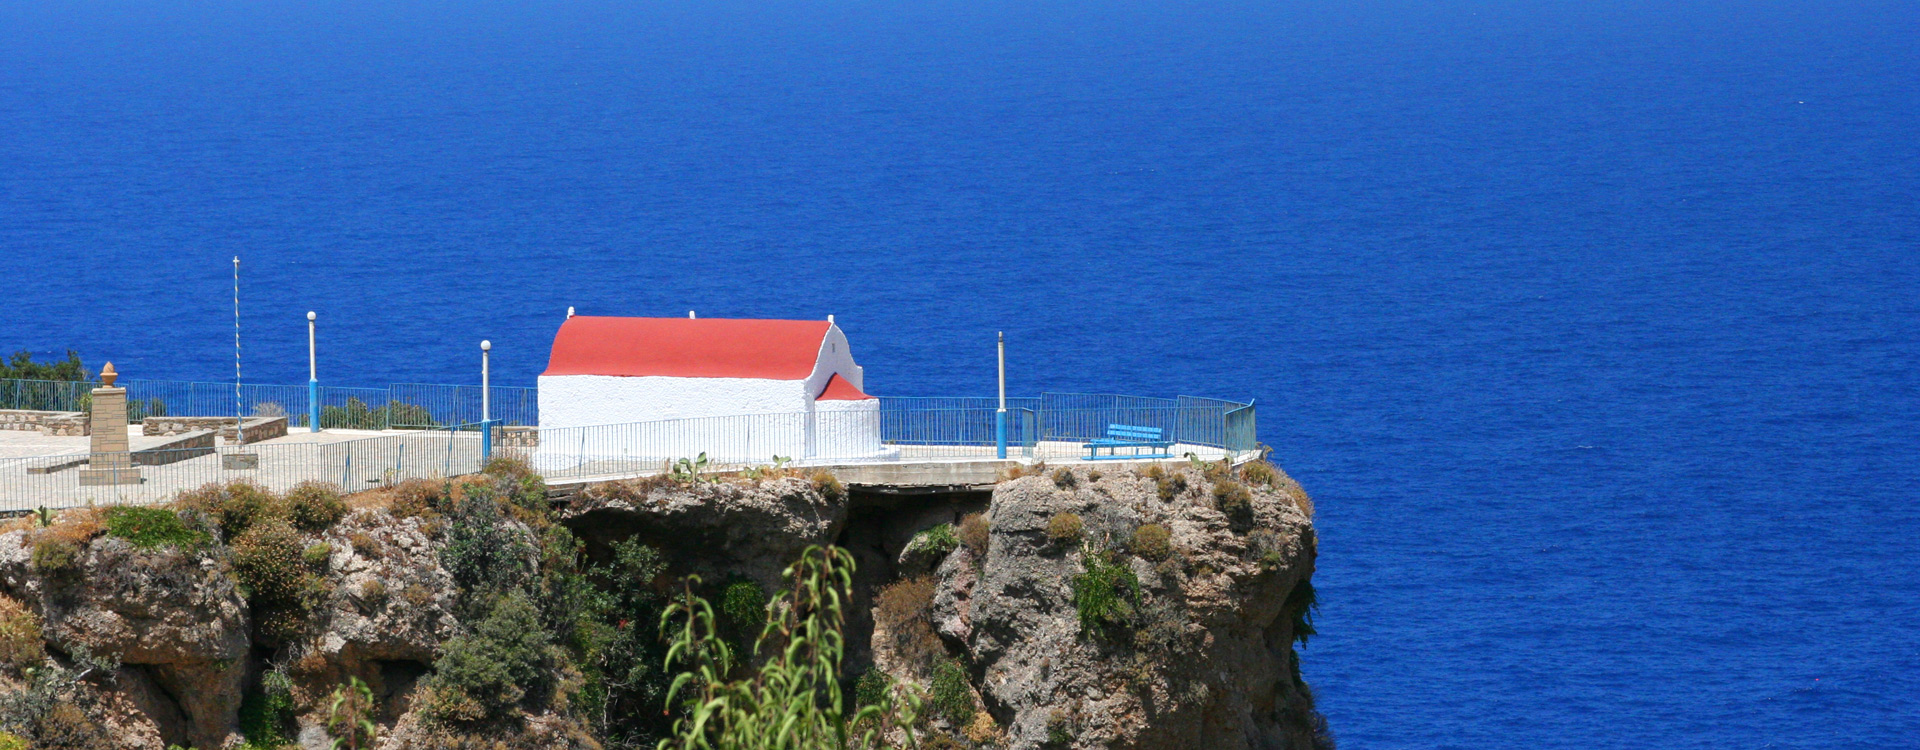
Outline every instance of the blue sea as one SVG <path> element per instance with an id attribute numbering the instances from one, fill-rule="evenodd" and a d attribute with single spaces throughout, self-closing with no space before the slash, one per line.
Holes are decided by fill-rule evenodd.
<path id="1" fill-rule="evenodd" d="M 532 385 L 563 314 L 838 318 L 879 395 L 991 394 L 995 331 L 1007 332 L 1010 389 L 1257 398 L 1261 437 L 1317 498 L 1321 634 L 1303 649 L 1305 673 L 1344 748 L 1920 748 L 1920 8 L 1910 2 L 1187 2 L 783 0 L 0 1 L 0 348 L 113 361 L 125 377 L 216 380 L 232 377 L 232 257 L 240 255 L 243 374 L 253 382 L 305 381 L 305 311 L 317 310 L 323 383 L 478 382 L 479 340 L 492 340 L 496 384 Z"/>

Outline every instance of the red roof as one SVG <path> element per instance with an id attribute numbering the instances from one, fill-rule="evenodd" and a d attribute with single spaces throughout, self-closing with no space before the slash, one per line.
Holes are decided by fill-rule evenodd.
<path id="1" fill-rule="evenodd" d="M 823 321 L 600 317 L 576 316 L 568 319 L 556 334 L 546 376 L 583 375 L 755 378 L 789 380 L 806 379 L 813 371 L 830 323 Z"/>
<path id="2" fill-rule="evenodd" d="M 818 401 L 845 401 L 868 400 L 875 398 L 866 394 L 836 373 L 830 379 L 826 387 L 816 399 Z"/>

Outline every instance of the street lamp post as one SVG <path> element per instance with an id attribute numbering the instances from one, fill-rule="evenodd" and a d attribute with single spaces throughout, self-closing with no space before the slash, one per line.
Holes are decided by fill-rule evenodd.
<path id="1" fill-rule="evenodd" d="M 490 460 L 491 455 L 493 426 L 490 417 L 490 365 L 489 361 L 491 345 L 490 340 L 483 340 L 480 345 L 482 356 L 482 462 Z"/>
<path id="2" fill-rule="evenodd" d="M 996 413 L 996 434 L 997 458 L 1002 459 L 1007 458 L 1007 421 L 1005 375 L 1005 355 L 1004 332 L 999 332 L 998 337 L 998 409 Z"/>
<path id="3" fill-rule="evenodd" d="M 308 415 L 310 432 L 317 433 L 320 429 L 320 401 L 318 392 L 315 329 L 317 314 L 313 311 L 309 311 L 306 316 L 308 322 L 309 336 L 309 404 Z"/>

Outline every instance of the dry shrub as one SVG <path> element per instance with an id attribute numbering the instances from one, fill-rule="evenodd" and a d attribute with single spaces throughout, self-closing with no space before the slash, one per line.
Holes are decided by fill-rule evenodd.
<path id="1" fill-rule="evenodd" d="M 46 657 L 40 616 L 20 601 L 0 594 L 0 664 L 16 673 L 42 663 Z"/>
<path id="2" fill-rule="evenodd" d="M 1007 469 L 1003 475 L 1002 481 L 1012 480 L 1030 476 L 1045 476 L 1047 472 L 1047 465 L 1043 462 L 1038 462 L 1031 465 L 1016 464 Z"/>
<path id="3" fill-rule="evenodd" d="M 894 655 L 905 665 L 923 675 L 940 658 L 945 656 L 944 647 L 931 625 L 931 607 L 936 585 L 932 576 L 921 576 L 893 583 L 880 591 L 874 615 L 876 624 L 887 631 Z"/>
<path id="4" fill-rule="evenodd" d="M 55 539 L 83 546 L 106 532 L 104 510 L 95 507 L 71 508 L 61 512 L 55 519 L 52 525 L 41 530 L 36 535 L 37 540 Z"/>
<path id="5" fill-rule="evenodd" d="M 1276 570 L 1286 561 L 1287 541 L 1279 533 L 1270 529 L 1263 528 L 1253 530 L 1247 537 L 1247 553 L 1258 561 L 1264 570 Z"/>
<path id="6" fill-rule="evenodd" d="M 961 543 L 970 549 L 976 558 L 984 559 L 989 545 L 990 537 L 990 525 L 983 513 L 972 513 L 963 518 L 958 529 L 958 535 Z"/>
<path id="7" fill-rule="evenodd" d="M 991 715 L 985 711 L 980 711 L 975 713 L 972 721 L 966 725 L 963 731 L 964 736 L 970 741 L 981 746 L 996 746 L 1002 743 L 1003 737 L 1000 727 L 996 724 Z"/>
<path id="8" fill-rule="evenodd" d="M 828 500 L 835 501 L 845 498 L 845 489 L 839 480 L 832 474 L 824 470 L 814 473 L 810 480 L 817 491 Z"/>
<path id="9" fill-rule="evenodd" d="M 1046 535 L 1051 542 L 1062 545 L 1069 544 L 1080 539 L 1083 529 L 1083 521 L 1079 515 L 1067 512 L 1056 514 L 1050 518 L 1046 530 Z"/>
<path id="10" fill-rule="evenodd" d="M 1065 490 L 1071 490 L 1077 487 L 1078 483 L 1078 479 L 1071 469 L 1063 467 L 1055 471 L 1052 476 L 1052 480 L 1058 488 Z"/>
<path id="11" fill-rule="evenodd" d="M 1157 482 L 1162 481 L 1166 478 L 1167 473 L 1164 467 L 1160 464 L 1148 464 L 1144 469 L 1138 470 L 1138 474 L 1143 477 Z"/>
<path id="12" fill-rule="evenodd" d="M 355 531 L 349 537 L 349 543 L 358 555 L 369 558 L 378 558 L 382 550 L 379 541 L 366 531 Z"/>
<path id="13" fill-rule="evenodd" d="M 1132 542 L 1132 548 L 1135 554 L 1145 559 L 1156 561 L 1164 560 L 1171 554 L 1170 531 L 1165 525 L 1149 523 L 1135 529 Z"/>
<path id="14" fill-rule="evenodd" d="M 406 600 L 411 607 L 418 608 L 425 607 L 433 602 L 435 594 L 430 588 L 416 583 L 411 583 L 402 592 L 402 598 Z"/>
<path id="15" fill-rule="evenodd" d="M 1242 484 L 1229 480 L 1224 480 L 1215 484 L 1212 492 L 1216 509 L 1222 512 L 1237 529 L 1242 529 L 1253 522 L 1252 493 Z"/>
<path id="16" fill-rule="evenodd" d="M 1309 495 L 1299 483 L 1267 460 L 1259 459 L 1248 463 L 1241 469 L 1241 476 L 1247 483 L 1268 486 L 1288 497 L 1294 505 L 1310 518 L 1314 515 L 1314 505 Z"/>
<path id="17" fill-rule="evenodd" d="M 390 492 L 390 511 L 397 518 L 417 517 L 430 518 L 438 516 L 441 508 L 445 507 L 448 491 L 447 483 L 426 479 L 409 479 L 398 484 Z"/>
<path id="18" fill-rule="evenodd" d="M 32 536 L 32 548 L 30 563 L 33 570 L 43 576 L 55 576 L 73 571 L 89 543 L 106 531 L 104 511 L 91 507 L 68 509 L 58 515 L 51 526 L 39 529 Z"/>

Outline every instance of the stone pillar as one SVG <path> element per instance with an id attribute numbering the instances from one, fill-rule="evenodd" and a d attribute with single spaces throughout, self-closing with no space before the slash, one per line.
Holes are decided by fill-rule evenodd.
<path id="1" fill-rule="evenodd" d="M 139 469 L 132 464 L 129 448 L 126 389 L 113 387 L 118 375 L 109 361 L 100 373 L 103 385 L 91 391 L 91 452 L 88 468 L 81 470 L 79 480 L 82 486 L 137 484 L 143 481 Z"/>

